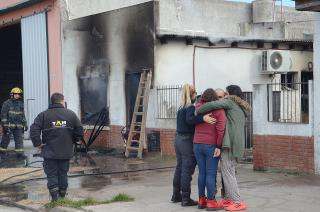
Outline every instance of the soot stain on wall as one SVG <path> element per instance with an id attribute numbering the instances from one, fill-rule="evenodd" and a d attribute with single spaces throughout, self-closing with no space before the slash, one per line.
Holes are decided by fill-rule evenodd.
<path id="1" fill-rule="evenodd" d="M 125 86 L 127 121 L 128 123 L 132 114 L 133 109 L 138 86 L 137 79 L 137 74 L 141 73 L 142 69 L 147 68 L 153 69 L 154 65 L 154 39 L 155 35 L 154 16 L 154 2 L 148 2 L 146 3 L 86 17 L 74 21 L 75 28 L 72 30 L 86 31 L 90 33 L 85 50 L 85 61 L 81 61 L 77 67 L 77 75 L 80 92 L 81 114 L 83 123 L 88 122 L 87 118 L 108 105 L 108 92 L 109 74 L 113 71 L 121 71 L 126 74 Z M 112 70 L 112 64 L 121 61 L 123 70 Z M 122 52 L 118 57 L 113 62 L 114 54 Z M 114 42 L 119 42 L 119 45 L 114 46 Z"/>

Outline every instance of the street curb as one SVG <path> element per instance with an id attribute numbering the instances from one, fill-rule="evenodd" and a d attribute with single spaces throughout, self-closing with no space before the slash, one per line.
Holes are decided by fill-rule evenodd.
<path id="1" fill-rule="evenodd" d="M 65 207 L 60 206 L 58 207 L 57 207 L 47 210 L 49 212 L 92 212 L 89 210 L 81 209 L 77 209 Z"/>

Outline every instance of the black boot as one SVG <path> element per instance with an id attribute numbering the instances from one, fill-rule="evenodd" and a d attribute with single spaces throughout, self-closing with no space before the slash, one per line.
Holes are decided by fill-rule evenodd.
<path id="1" fill-rule="evenodd" d="M 190 198 L 190 193 L 188 192 L 182 192 L 182 197 L 181 206 L 185 207 L 188 206 L 194 206 L 198 205 L 198 202 L 193 200 L 193 199 Z"/>
<path id="2" fill-rule="evenodd" d="M 27 159 L 27 156 L 23 153 L 17 153 L 16 155 L 19 160 L 23 160 Z"/>
<path id="3" fill-rule="evenodd" d="M 182 198 L 180 190 L 181 189 L 173 188 L 173 194 L 171 200 L 171 202 L 175 203 L 183 201 L 182 200 Z"/>
<path id="4" fill-rule="evenodd" d="M 50 191 L 51 198 L 51 202 L 53 202 L 57 201 L 59 196 L 59 192 L 57 191 Z"/>
<path id="5" fill-rule="evenodd" d="M 64 189 L 60 189 L 59 192 L 59 197 L 61 198 L 65 198 L 66 194 L 66 190 Z"/>

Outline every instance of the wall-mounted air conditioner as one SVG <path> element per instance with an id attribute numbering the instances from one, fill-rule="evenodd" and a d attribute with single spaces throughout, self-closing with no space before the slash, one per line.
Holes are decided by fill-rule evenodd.
<path id="1" fill-rule="evenodd" d="M 267 50 L 262 52 L 261 63 L 261 72 L 262 74 L 266 74 L 281 73 L 290 72 L 291 66 L 292 66 L 292 62 L 290 54 L 290 51 L 286 50 Z"/>

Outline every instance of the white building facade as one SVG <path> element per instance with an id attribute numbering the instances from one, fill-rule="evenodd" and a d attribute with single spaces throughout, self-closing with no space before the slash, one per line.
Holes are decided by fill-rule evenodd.
<path id="1" fill-rule="evenodd" d="M 130 99 L 130 89 L 136 76 L 142 68 L 150 68 L 154 70 L 153 87 L 150 93 L 147 121 L 147 128 L 160 131 L 160 141 L 163 154 L 173 154 L 175 123 L 174 112 L 178 109 L 178 87 L 186 83 L 194 84 L 200 94 L 207 88 L 224 88 L 230 84 L 237 84 L 249 95 L 253 106 L 253 118 L 251 122 L 254 140 L 258 140 L 257 148 L 266 143 L 266 136 L 272 136 L 276 139 L 292 140 L 292 136 L 299 136 L 308 143 L 313 134 L 312 109 L 308 111 L 308 122 L 295 124 L 270 122 L 268 118 L 268 97 L 267 84 L 274 80 L 273 75 L 261 74 L 261 62 L 262 52 L 270 49 L 290 53 L 290 60 L 293 61 L 289 71 L 295 72 L 300 80 L 302 71 L 310 71 L 308 64 L 313 63 L 312 36 L 314 29 L 312 22 L 314 13 L 296 11 L 292 8 L 275 6 L 273 0 L 256 0 L 252 4 L 217 0 L 165 0 L 153 1 L 139 0 L 110 2 L 99 0 L 89 0 L 83 1 L 69 0 L 61 4 L 65 9 L 62 15 L 63 83 L 63 91 L 69 103 L 69 107 L 77 112 L 81 116 L 85 115 L 82 92 L 83 82 L 88 78 L 99 84 L 95 89 L 105 90 L 105 98 L 98 104 L 98 96 L 90 102 L 108 107 L 110 123 L 104 134 L 106 140 L 103 146 L 123 148 L 120 130 L 129 123 Z M 260 150 L 253 153 L 259 163 L 255 164 L 257 169 L 280 168 L 287 162 L 276 165 L 270 164 L 272 160 L 260 154 Z M 311 97 L 313 90 L 310 86 L 308 106 L 315 105 Z M 299 99 L 294 101 L 298 104 L 291 111 L 300 111 L 301 107 Z M 312 172 L 314 166 L 310 162 L 307 166 L 303 171 Z M 284 90 L 280 99 L 285 105 L 285 96 L 289 92 Z M 288 109 L 280 111 L 280 119 L 284 119 Z M 162 88 L 170 90 L 168 94 L 173 96 L 165 97 Z M 302 115 L 295 115 L 294 121 L 300 120 Z M 293 163 L 286 168 L 296 170 Z M 105 85 L 101 86 L 98 79 L 105 81 Z M 277 75 L 280 81 L 281 76 Z"/>

